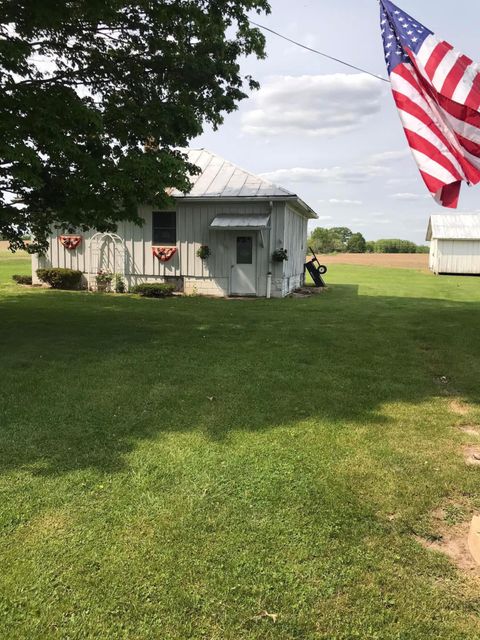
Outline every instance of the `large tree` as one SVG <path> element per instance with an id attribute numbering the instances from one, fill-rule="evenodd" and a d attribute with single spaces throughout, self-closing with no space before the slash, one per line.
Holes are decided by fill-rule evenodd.
<path id="1" fill-rule="evenodd" d="M 357 232 L 352 234 L 348 240 L 346 246 L 346 253 L 365 253 L 367 249 L 367 245 L 366 241 L 364 237 L 361 233 Z"/>
<path id="2" fill-rule="evenodd" d="M 122 219 L 141 223 L 136 210 L 141 202 L 165 207 L 168 188 L 188 189 L 188 171 L 194 171 L 178 148 L 188 145 L 189 140 L 201 133 L 206 122 L 217 128 L 225 113 L 231 112 L 257 82 L 240 72 L 239 57 L 253 53 L 263 58 L 265 41 L 261 33 L 249 24 L 247 11 L 270 12 L 268 0 L 0 0 L 0 234 L 8 238 L 14 248 L 23 247 L 22 236 L 31 232 L 37 240 L 31 251 L 45 247 L 49 228 L 110 230 Z"/>
<path id="3" fill-rule="evenodd" d="M 330 253 L 345 252 L 347 249 L 347 244 L 353 233 L 349 228 L 343 227 L 335 227 L 328 229 L 329 228 L 316 227 L 309 238 L 309 246 L 315 251 L 326 254 Z"/>
<path id="4" fill-rule="evenodd" d="M 353 234 L 352 230 L 346 227 L 333 227 L 329 229 L 333 236 L 338 238 L 345 248 Z"/>

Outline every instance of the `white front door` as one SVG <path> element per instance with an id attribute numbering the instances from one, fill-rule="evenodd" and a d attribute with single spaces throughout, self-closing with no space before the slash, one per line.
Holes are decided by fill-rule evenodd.
<path id="1" fill-rule="evenodd" d="M 231 295 L 257 295 L 256 276 L 256 236 L 252 234 L 247 235 L 243 234 L 235 235 L 234 244 L 234 262 L 232 266 L 232 272 Z"/>

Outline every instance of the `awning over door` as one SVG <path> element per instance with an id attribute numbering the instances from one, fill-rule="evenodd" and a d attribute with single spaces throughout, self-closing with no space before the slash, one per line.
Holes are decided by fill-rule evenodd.
<path id="1" fill-rule="evenodd" d="M 270 214 L 258 215 L 248 215 L 220 214 L 212 222 L 210 226 L 212 230 L 252 231 L 262 231 L 268 229 L 270 222 Z"/>

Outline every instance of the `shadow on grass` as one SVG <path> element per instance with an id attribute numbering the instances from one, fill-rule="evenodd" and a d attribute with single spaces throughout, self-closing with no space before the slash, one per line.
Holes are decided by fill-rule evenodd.
<path id="1" fill-rule="evenodd" d="M 342 430 L 353 423 L 368 424 L 371 429 L 389 429 L 389 420 L 382 412 L 383 404 L 393 402 L 416 404 L 440 394 L 437 380 L 444 375 L 465 399 L 478 404 L 480 391 L 476 383 L 480 375 L 480 303 L 389 297 L 360 297 L 356 286 L 337 285 L 330 292 L 306 299 L 259 301 L 231 301 L 188 298 L 157 301 L 73 293 L 35 292 L 0 299 L 1 334 L 0 469 L 27 468 L 36 473 L 55 474 L 91 467 L 106 471 L 118 470 L 125 466 L 125 457 L 141 441 L 174 432 L 199 432 L 216 441 L 226 441 L 234 431 L 263 430 L 313 419 L 320 429 L 325 421 Z"/>

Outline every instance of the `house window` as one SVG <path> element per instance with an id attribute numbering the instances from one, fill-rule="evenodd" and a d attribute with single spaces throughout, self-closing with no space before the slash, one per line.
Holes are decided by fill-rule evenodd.
<path id="1" fill-rule="evenodd" d="M 253 238 L 250 236 L 242 237 L 244 236 L 237 236 L 237 264 L 253 264 Z"/>
<path id="2" fill-rule="evenodd" d="M 154 246 L 161 245 L 176 245 L 176 212 L 152 212 L 152 238 Z"/>

